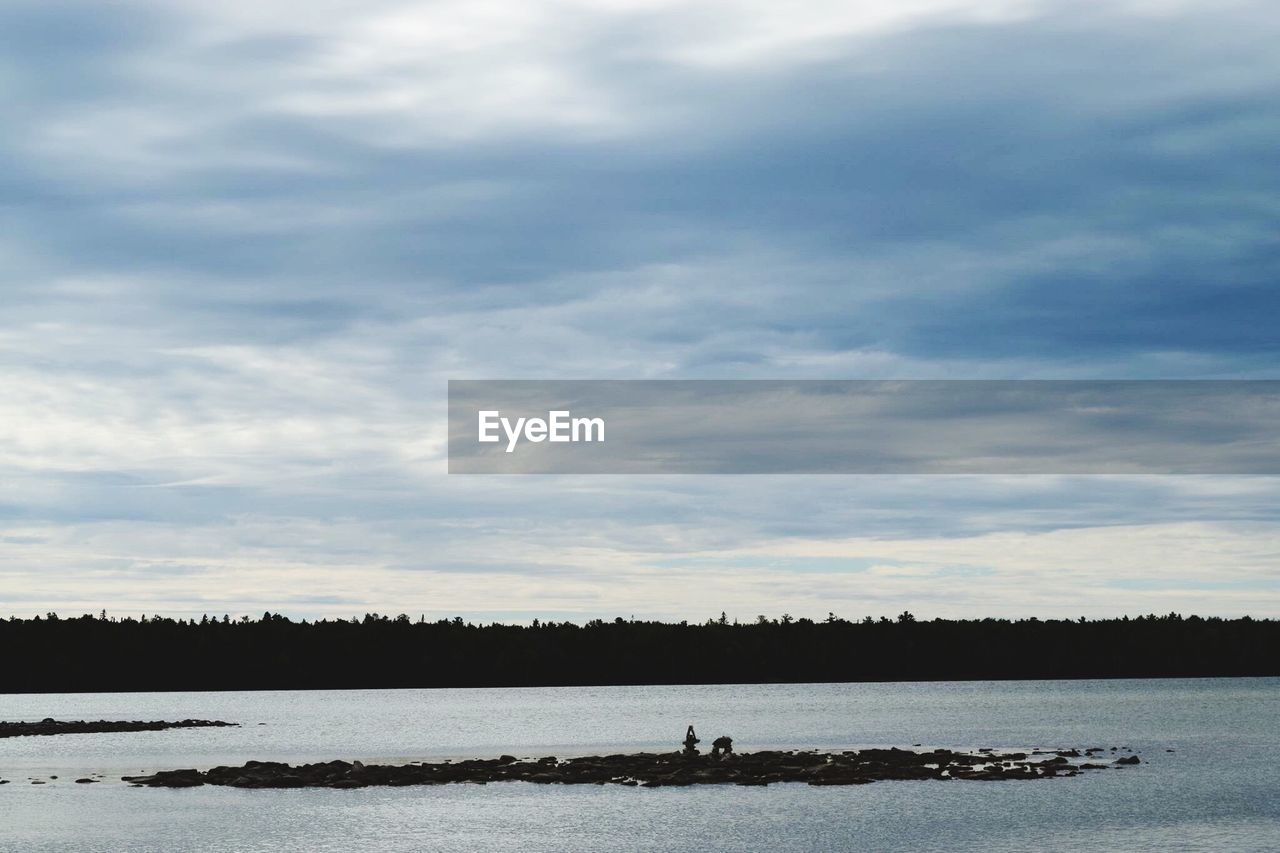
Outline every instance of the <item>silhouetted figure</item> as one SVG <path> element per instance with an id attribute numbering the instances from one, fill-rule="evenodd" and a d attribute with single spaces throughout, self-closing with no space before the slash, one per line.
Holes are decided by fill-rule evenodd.
<path id="1" fill-rule="evenodd" d="M 693 725 L 689 725 L 687 731 L 683 744 L 684 747 L 683 754 L 687 756 L 697 756 L 699 752 L 696 745 L 700 742 L 695 733 Z"/>
<path id="2" fill-rule="evenodd" d="M 718 758 L 722 753 L 726 755 L 733 753 L 732 740 L 729 736 L 722 736 L 715 739 L 713 742 L 711 755 Z"/>

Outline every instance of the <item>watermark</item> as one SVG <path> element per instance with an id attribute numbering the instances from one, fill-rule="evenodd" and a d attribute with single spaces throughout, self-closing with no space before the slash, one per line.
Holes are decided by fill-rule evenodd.
<path id="1" fill-rule="evenodd" d="M 518 417 L 511 419 L 503 416 L 500 410 L 480 410 L 478 414 L 477 441 L 481 443 L 500 442 L 499 428 L 506 441 L 505 453 L 512 453 L 521 439 L 534 443 L 549 441 L 554 443 L 569 442 L 604 442 L 604 418 L 575 417 L 567 410 L 550 411 L 545 419 L 538 417 Z"/>
<path id="2" fill-rule="evenodd" d="M 755 380 L 592 380 L 588 381 L 454 380 L 449 383 L 449 473 L 460 474 L 1280 474 L 1280 380 L 1165 381 L 989 380 L 820 381 Z"/>

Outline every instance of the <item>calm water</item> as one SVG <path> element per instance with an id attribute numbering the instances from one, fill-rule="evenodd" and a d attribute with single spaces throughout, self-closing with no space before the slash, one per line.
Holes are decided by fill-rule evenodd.
<path id="1" fill-rule="evenodd" d="M 1280 679 L 1024 682 L 227 693 L 0 695 L 0 720 L 216 718 L 244 723 L 242 728 L 0 739 L 0 817 L 0 851 L 18 851 L 685 850 L 1280 850 Z M 268 759 L 295 762 L 336 758 L 389 761 L 512 754 L 569 756 L 621 750 L 673 749 L 691 721 L 703 739 L 730 733 L 739 748 L 897 746 L 995 747 L 1128 746 L 1140 752 L 1144 764 L 1077 777 L 1024 783 L 892 782 L 842 788 L 795 785 L 638 789 L 607 786 L 535 786 L 519 783 L 351 790 L 134 789 L 118 781 L 121 774 Z M 104 784 L 76 785 L 75 777 L 103 773 Z"/>

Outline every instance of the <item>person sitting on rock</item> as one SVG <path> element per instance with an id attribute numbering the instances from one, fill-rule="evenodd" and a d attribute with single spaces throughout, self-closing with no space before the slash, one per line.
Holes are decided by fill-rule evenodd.
<path id="1" fill-rule="evenodd" d="M 732 740 L 729 736 L 722 736 L 715 739 L 713 742 L 711 755 L 718 758 L 722 753 L 726 755 L 733 753 Z"/>
<path id="2" fill-rule="evenodd" d="M 684 748 L 684 753 L 687 757 L 699 754 L 696 746 L 700 741 L 696 736 L 693 725 L 689 725 L 687 731 L 683 744 Z"/>

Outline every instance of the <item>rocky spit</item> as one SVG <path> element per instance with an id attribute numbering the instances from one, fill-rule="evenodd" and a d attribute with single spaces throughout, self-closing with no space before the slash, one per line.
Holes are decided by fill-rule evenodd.
<path id="1" fill-rule="evenodd" d="M 520 781 L 542 784 L 613 784 L 648 787 L 729 784 L 757 786 L 794 781 L 811 785 L 856 785 L 888 780 L 936 780 L 1015 781 L 1067 776 L 1140 762 L 1135 754 L 1115 760 L 1115 751 L 1104 758 L 1102 749 L 1070 750 L 998 753 L 993 751 L 957 752 L 945 749 L 918 752 L 894 748 L 836 752 L 800 751 L 764 751 L 721 756 L 649 753 L 581 757 L 562 760 L 552 757 L 522 760 L 512 756 L 451 762 L 380 765 L 341 761 L 293 766 L 284 763 L 251 761 L 240 767 L 219 766 L 209 770 L 183 769 L 122 778 L 135 786 L 179 788 L 215 785 L 242 788 L 350 788 Z"/>
<path id="2" fill-rule="evenodd" d="M 235 726 L 240 724 L 214 720 L 187 719 L 179 721 L 66 721 L 57 721 L 51 718 L 46 718 L 39 722 L 10 722 L 0 721 L 0 738 L 65 734 L 152 731 L 180 728 L 224 727 Z"/>

